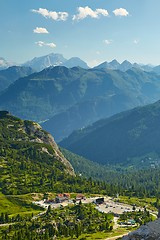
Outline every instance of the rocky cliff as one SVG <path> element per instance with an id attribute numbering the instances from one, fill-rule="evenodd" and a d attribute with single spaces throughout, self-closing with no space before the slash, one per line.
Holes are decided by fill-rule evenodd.
<path id="1" fill-rule="evenodd" d="M 63 155 L 60 151 L 53 137 L 47 132 L 43 130 L 41 126 L 37 123 L 30 121 L 26 120 L 22 120 L 11 115 L 10 115 L 8 111 L 0 111 L 0 139 L 2 142 L 2 146 L 4 142 L 7 143 L 7 141 L 10 145 L 11 146 L 7 146 L 6 151 L 12 151 L 13 146 L 13 142 L 17 149 L 17 146 L 22 143 L 25 144 L 30 144 L 34 151 L 43 153 L 45 154 L 45 158 L 47 158 L 46 154 L 47 156 L 55 162 L 56 161 L 62 163 L 64 167 L 64 171 L 69 174 L 74 176 L 75 174 L 73 168 L 69 162 Z M 37 147 L 37 149 L 35 149 L 35 148 L 35 143 Z"/>
<path id="2" fill-rule="evenodd" d="M 155 220 L 157 221 L 150 222 L 145 225 L 142 225 L 140 228 L 126 236 L 121 239 L 124 240 L 160 240 L 160 219 Z"/>

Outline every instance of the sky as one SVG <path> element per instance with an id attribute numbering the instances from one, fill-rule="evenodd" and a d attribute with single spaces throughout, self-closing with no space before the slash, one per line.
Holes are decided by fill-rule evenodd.
<path id="1" fill-rule="evenodd" d="M 51 53 L 59 53 L 68 59 L 72 57 L 79 57 L 88 63 L 89 66 L 95 66 L 102 62 L 117 59 L 120 63 L 127 59 L 127 61 L 147 64 L 160 65 L 160 0 L 29 0 L 25 1 L 19 0 L 0 0 L 0 57 L 4 58 L 8 61 L 12 61 L 18 63 L 23 63 L 35 57 L 39 57 Z"/>

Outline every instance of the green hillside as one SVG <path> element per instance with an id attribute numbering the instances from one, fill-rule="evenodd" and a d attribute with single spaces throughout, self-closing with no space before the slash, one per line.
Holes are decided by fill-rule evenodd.
<path id="1" fill-rule="evenodd" d="M 40 207 L 32 204 L 31 201 L 33 200 L 32 197 L 29 197 L 29 200 L 27 195 L 5 195 L 1 193 L 0 194 L 0 216 L 3 212 L 4 214 L 6 213 L 12 216 L 14 216 L 19 213 L 24 216 L 30 215 L 32 213 L 37 213 L 37 214 L 41 211 L 43 211 L 43 208 Z"/>
<path id="2" fill-rule="evenodd" d="M 97 193 L 110 192 L 110 188 L 108 184 L 93 182 L 91 179 L 87 180 L 84 177 L 76 176 L 72 166 L 68 160 L 64 156 L 59 149 L 52 136 L 41 128 L 39 124 L 29 121 L 19 119 L 11 115 L 6 111 L 1 111 L 0 114 L 0 192 L 6 195 L 12 195 L 32 193 L 36 192 L 39 193 L 52 192 L 56 193 L 67 192 L 76 192 Z"/>
<path id="3" fill-rule="evenodd" d="M 109 213 L 107 214 L 99 212 L 93 204 L 82 204 L 81 201 L 77 204 L 73 204 L 55 209 L 50 207 L 42 213 L 38 213 L 43 210 L 38 206 L 33 205 L 32 201 L 39 199 L 43 199 L 47 196 L 55 197 L 56 193 L 62 193 L 66 192 L 73 193 L 82 193 L 87 195 L 94 194 L 100 194 L 114 196 L 118 193 L 122 195 L 146 197 L 147 196 L 155 196 L 159 194 L 159 186 L 155 177 L 160 176 L 153 172 L 138 172 L 133 176 L 140 180 L 152 177 L 153 183 L 149 180 L 147 185 L 138 185 L 136 181 L 132 181 L 133 175 L 127 171 L 125 175 L 125 169 L 119 169 L 119 176 L 117 166 L 113 169 L 106 167 L 102 172 L 102 166 L 93 163 L 69 152 L 65 150 L 60 150 L 51 135 L 43 130 L 37 123 L 20 119 L 11 115 L 6 111 L 1 111 L 0 114 L 0 239 L 16 240 L 27 239 L 53 239 L 54 234 L 59 239 L 75 238 L 80 239 L 86 238 L 91 239 L 102 237 L 102 231 L 104 237 L 112 235 L 113 221 L 113 215 Z M 96 181 L 88 176 L 97 171 L 100 173 L 95 176 Z M 70 162 L 75 166 L 77 177 L 74 171 Z M 105 172 L 106 174 L 102 180 L 98 180 Z M 155 198 L 151 203 L 154 207 Z M 93 169 L 96 165 L 96 170 Z M 69 162 L 65 157 L 71 161 Z"/>
<path id="4" fill-rule="evenodd" d="M 19 214 L 22 218 L 31 217 L 32 214 L 37 214 L 43 209 L 32 204 L 33 200 L 43 199 L 47 192 L 55 196 L 56 193 L 70 192 L 95 193 L 109 193 L 111 189 L 108 184 L 101 183 L 92 181 L 91 179 L 88 180 L 84 177 L 76 176 L 71 164 L 64 156 L 59 149 L 52 136 L 41 128 L 39 124 L 30 121 L 22 120 L 9 114 L 7 111 L 1 111 L 0 114 L 0 223 L 5 223 L 9 221 L 19 221 L 20 217 L 17 217 L 19 220 L 11 219 Z"/>
<path id="5" fill-rule="evenodd" d="M 159 197 L 160 193 L 160 187 L 159 183 L 160 175 L 160 168 L 157 164 L 154 168 L 149 165 L 149 167 L 145 166 L 146 167 L 142 169 L 139 165 L 138 167 L 133 165 L 123 166 L 120 164 L 105 165 L 95 162 L 89 160 L 83 157 L 73 153 L 65 149 L 60 148 L 65 157 L 70 161 L 77 175 L 88 178 L 91 178 L 96 181 L 104 182 L 108 184 L 108 191 L 110 195 L 114 195 L 118 192 L 120 195 L 133 196 L 137 196 L 141 198 L 148 197 Z"/>
<path id="6" fill-rule="evenodd" d="M 0 112 L 0 177 L 0 191 L 5 194 L 19 194 L 31 192 L 43 192 L 51 190 L 57 191 L 61 190 L 59 188 L 63 186 L 63 181 L 66 181 L 66 187 L 67 185 L 67 179 L 73 178 L 74 174 L 73 168 L 70 164 L 64 157 L 59 150 L 56 144 L 51 136 L 47 132 L 43 131 L 39 125 L 35 123 L 28 121 L 24 121 L 12 116 L 6 112 Z"/>
<path id="7" fill-rule="evenodd" d="M 52 192 L 56 193 L 65 192 L 102 193 L 113 195 L 118 192 L 122 194 L 126 191 L 131 192 L 139 196 L 139 188 L 143 193 L 145 192 L 149 195 L 154 195 L 154 197 L 159 189 L 156 181 L 154 180 L 153 184 L 149 181 L 151 174 L 153 180 L 154 176 L 159 176 L 159 171 L 137 172 L 136 175 L 136 180 L 134 179 L 135 173 L 129 169 L 120 167 L 119 165 L 112 167 L 108 166 L 104 167 L 97 163 L 95 163 L 62 149 L 60 151 L 52 137 L 47 133 L 36 123 L 19 119 L 11 115 L 7 112 L 0 112 L 0 191 L 5 195 L 15 196 L 18 194 L 23 203 L 24 198 L 21 198 L 22 194 L 33 193 L 41 193 Z M 74 167 L 77 176 L 76 177 L 72 167 Z M 12 197 L 6 198 L 10 200 Z M 29 197 L 29 201 L 33 200 Z M 18 204 L 16 200 L 14 204 Z M 66 159 L 67 159 L 71 162 L 69 163 Z M 126 186 L 126 180 L 128 184 Z"/>

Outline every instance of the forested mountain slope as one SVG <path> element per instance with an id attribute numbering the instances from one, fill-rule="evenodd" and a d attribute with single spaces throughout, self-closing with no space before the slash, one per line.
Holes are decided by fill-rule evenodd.
<path id="1" fill-rule="evenodd" d="M 76 131 L 63 141 L 59 144 L 62 146 L 72 151 L 89 159 L 100 163 L 107 164 L 120 164 L 126 166 L 130 166 L 134 165 L 139 167 L 143 167 L 150 166 L 154 167 L 160 164 L 160 101 L 143 107 L 134 108 L 135 109 L 118 114 L 110 118 L 101 120 L 90 126 L 86 128 Z"/>
<path id="2" fill-rule="evenodd" d="M 15 82 L 15 81 L 21 77 L 24 77 L 29 75 L 33 73 L 35 71 L 32 68 L 28 67 L 13 66 L 8 68 L 4 70 L 1 70 L 0 73 L 0 92 L 7 88 L 11 84 Z"/>
<path id="3" fill-rule="evenodd" d="M 50 189 L 55 190 L 62 185 L 65 180 L 67 186 L 67 178 L 74 178 L 75 174 L 73 169 L 70 163 L 68 162 L 60 151 L 52 136 L 46 132 L 42 130 L 39 124 L 29 121 L 25 121 L 14 117 L 5 111 L 1 111 L 0 114 L 0 183 L 0 191 L 6 194 L 15 194 L 39 191 L 43 192 Z"/>
<path id="4" fill-rule="evenodd" d="M 94 182 L 83 177 L 76 176 L 72 166 L 59 149 L 52 136 L 42 129 L 40 125 L 34 122 L 26 120 L 22 120 L 9 114 L 7 111 L 0 111 L 0 183 L 0 193 L 7 195 L 13 195 L 31 193 L 39 193 L 52 192 L 56 193 L 71 192 L 95 193 L 115 191 L 109 184 L 101 182 Z"/>
<path id="5" fill-rule="evenodd" d="M 125 110 L 130 109 L 136 106 L 143 105 L 158 100 L 160 95 L 160 77 L 153 73 L 148 73 L 135 69 L 129 70 L 125 73 L 118 71 L 99 69 L 84 69 L 76 67 L 70 69 L 58 66 L 48 68 L 38 73 L 35 73 L 25 78 L 21 78 L 8 88 L 4 93 L 0 95 L 0 109 L 8 110 L 15 115 L 22 118 L 38 121 L 44 121 L 50 118 L 50 121 L 46 122 L 43 126 L 46 130 L 52 133 L 55 139 L 59 140 L 69 135 L 75 129 L 84 127 L 98 120 L 112 115 Z"/>

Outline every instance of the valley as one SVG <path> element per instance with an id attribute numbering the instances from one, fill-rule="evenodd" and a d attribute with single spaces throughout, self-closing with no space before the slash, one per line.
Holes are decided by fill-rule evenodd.
<path id="1" fill-rule="evenodd" d="M 0 71 L 0 81 L 2 85 L 0 95 L 0 153 L 0 239 L 15 240 L 61 239 L 65 240 L 74 239 L 84 240 L 88 239 L 116 239 L 133 231 L 142 225 L 157 218 L 160 188 L 159 183 L 160 173 L 159 130 L 160 108 L 159 96 L 160 90 L 159 75 L 151 70 L 146 71 L 141 67 L 132 66 L 126 61 L 120 65 L 115 60 L 109 64 L 98 66 L 92 69 L 78 66 L 70 68 L 63 66 L 50 66 L 39 72 L 33 70 L 31 61 L 27 66 L 11 67 Z M 73 64 L 80 60 L 72 58 L 69 62 Z M 43 66 L 43 58 L 32 61 L 40 62 Z M 51 57 L 63 57 L 52 55 Z M 59 140 L 59 146 L 55 141 Z"/>
<path id="2" fill-rule="evenodd" d="M 152 210 L 150 215 L 148 211 L 141 207 L 137 207 L 133 211 L 133 206 L 131 205 L 120 203 L 118 199 L 114 199 L 110 197 L 96 196 L 98 197 L 86 197 L 85 198 L 83 194 L 84 199 L 78 200 L 76 198 L 65 200 L 59 203 L 55 203 L 55 199 L 47 199 L 38 201 L 34 201 L 33 204 L 42 207 L 47 210 L 37 213 L 33 212 L 27 215 L 22 214 L 15 215 L 15 221 L 12 214 L 12 221 L 9 215 L 7 220 L 2 220 L 2 213 L 1 216 L 1 220 L 0 229 L 2 235 L 5 233 L 4 228 L 9 228 L 10 229 L 6 236 L 13 236 L 15 229 L 18 233 L 19 228 L 17 224 L 21 225 L 21 234 L 23 237 L 23 231 L 29 238 L 29 234 L 25 228 L 26 224 L 30 226 L 31 223 L 35 222 L 36 228 L 40 229 L 42 224 L 44 230 L 45 226 L 45 233 L 49 226 L 46 224 L 50 218 L 54 218 L 54 223 L 57 224 L 58 219 L 62 217 L 64 222 L 63 228 L 67 232 L 61 232 L 61 237 L 56 234 L 57 235 L 57 239 L 79 239 L 83 238 L 88 239 L 96 239 L 99 235 L 99 239 L 103 239 L 107 237 L 119 236 L 120 234 L 124 235 L 129 232 L 134 230 L 140 224 L 140 220 L 148 221 L 152 219 L 152 217 L 148 218 L 148 217 L 153 215 Z M 70 223 L 72 214 L 69 212 L 75 209 L 80 209 L 74 213 L 76 214 L 80 214 L 77 220 L 78 220 L 77 224 L 80 224 L 78 229 L 75 232 L 72 227 L 72 234 L 70 229 L 68 233 L 66 228 L 70 228 Z M 94 213 L 96 217 L 94 224 L 90 217 L 90 223 L 87 223 L 88 227 L 84 231 L 82 225 L 84 219 L 86 223 L 87 216 L 85 214 L 86 210 L 90 216 Z M 106 226 L 102 225 L 102 214 L 105 219 L 110 219 L 110 223 L 106 224 Z M 43 234 L 36 234 L 36 239 L 39 239 L 40 235 L 43 239 Z M 54 228 L 53 224 L 52 234 L 49 229 L 49 236 L 53 235 Z M 68 219 L 67 222 L 63 219 L 66 217 Z M 31 235 L 35 236 L 33 230 Z M 99 200 L 104 200 L 100 204 Z M 44 239 L 48 235 L 44 234 Z M 100 226 L 98 219 L 101 220 Z M 58 224 L 58 231 L 63 231 L 60 230 Z M 25 225 L 22 224 L 22 221 L 25 222 Z M 71 194 L 72 197 L 77 195 Z M 110 225 L 110 229 L 108 229 L 109 225 Z M 56 212 L 56 217 L 54 216 Z M 69 214 L 71 214 L 69 218 Z M 92 226 L 88 225 L 92 224 Z M 69 236 L 71 234 L 71 238 Z M 72 226 L 73 228 L 73 221 Z"/>
<path id="3" fill-rule="evenodd" d="M 43 130 L 39 124 L 27 120 L 23 120 L 13 116 L 8 111 L 0 111 L 0 137 L 1 144 L 0 169 L 1 173 L 0 184 L 1 195 L 0 200 L 0 237 L 17 240 L 17 236 L 28 240 L 33 238 L 40 239 L 50 239 L 51 236 L 55 235 L 57 239 L 77 238 L 96 239 L 98 235 L 100 240 L 109 237 L 118 236 L 127 232 L 144 223 L 155 219 L 156 215 L 156 208 L 158 205 L 158 199 L 153 198 L 153 203 L 145 209 L 146 204 L 141 206 L 137 198 L 131 205 L 125 204 L 130 200 L 132 195 L 138 195 L 135 191 L 139 192 L 138 188 L 128 188 L 127 192 L 122 180 L 117 184 L 117 178 L 113 183 L 113 175 L 108 182 L 94 179 L 76 174 L 71 164 L 67 159 L 77 160 L 82 167 L 84 160 L 90 167 L 93 163 L 65 150 L 61 151 L 50 134 Z M 74 192 L 71 199 L 65 200 L 62 196 L 62 192 Z M 125 199 L 120 197 L 117 201 L 112 201 L 118 193 L 118 196 L 124 195 L 129 197 Z M 142 192 L 144 197 L 152 193 L 144 188 Z M 135 219 L 133 225 L 129 223 L 130 219 Z M 108 168 L 112 176 L 113 168 Z M 118 177 L 118 171 L 114 168 L 115 173 Z M 66 220 L 62 213 L 66 212 Z M 99 165 L 99 170 L 103 168 Z M 106 194 L 111 196 L 106 198 Z M 73 210 L 75 217 L 73 220 Z M 109 177 L 109 171 L 106 175 Z M 88 220 L 86 216 L 90 216 Z M 70 194 L 65 195 L 70 197 Z"/>
<path id="4" fill-rule="evenodd" d="M 69 136 L 72 132 L 78 129 L 82 129 L 95 122 L 121 112 L 138 106 L 142 106 L 159 100 L 160 90 L 160 86 L 159 75 L 153 72 L 146 72 L 137 68 L 132 68 L 124 72 L 105 68 L 95 69 L 97 68 L 88 69 L 82 68 L 78 66 L 70 68 L 63 66 L 51 66 L 39 72 L 35 72 L 31 74 L 34 70 L 30 68 L 30 75 L 19 73 L 19 79 L 13 81 L 5 90 L 0 92 L 0 110 L 7 110 L 18 117 L 41 122 L 42 126 L 53 135 L 58 142 L 64 138 Z M 2 73 L 2 85 L 6 86 L 6 80 L 4 78 L 4 71 L 8 74 L 8 78 L 13 78 L 10 72 L 11 68 L 9 68 L 0 72 L 0 76 Z M 25 68 L 19 67 L 19 71 L 23 72 Z"/>
<path id="5" fill-rule="evenodd" d="M 0 0 L 0 20 L 1 24 L 0 33 L 1 40 L 0 49 L 0 240 L 160 240 L 160 56 L 160 33 L 159 29 L 160 17 L 159 11 L 160 5 L 160 0 L 122 0 L 117 1 L 79 0 L 50 0 L 40 1 Z"/>

